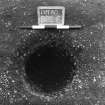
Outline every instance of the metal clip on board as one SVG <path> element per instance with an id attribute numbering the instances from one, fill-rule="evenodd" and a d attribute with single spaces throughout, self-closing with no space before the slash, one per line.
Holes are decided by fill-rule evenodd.
<path id="1" fill-rule="evenodd" d="M 62 6 L 39 6 L 37 9 L 38 21 L 38 25 L 26 26 L 19 26 L 20 29 L 30 29 L 34 30 L 47 29 L 67 29 L 65 30 L 70 29 L 79 29 L 83 27 L 80 25 L 64 25 L 65 19 L 65 8 Z"/>

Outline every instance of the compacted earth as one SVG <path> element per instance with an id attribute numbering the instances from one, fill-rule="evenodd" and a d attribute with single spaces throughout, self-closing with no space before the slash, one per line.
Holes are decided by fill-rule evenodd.
<path id="1" fill-rule="evenodd" d="M 105 25 L 104 27 L 105 21 L 105 0 L 52 0 L 54 1 L 46 0 L 0 0 L 0 105 L 105 105 L 105 59 Z M 65 19 L 65 24 L 70 25 L 80 25 L 83 27 L 80 29 L 61 30 L 53 29 L 38 30 L 24 29 L 20 29 L 19 26 L 27 26 L 37 24 L 38 19 L 37 18 L 37 6 L 64 6 L 66 10 Z"/>

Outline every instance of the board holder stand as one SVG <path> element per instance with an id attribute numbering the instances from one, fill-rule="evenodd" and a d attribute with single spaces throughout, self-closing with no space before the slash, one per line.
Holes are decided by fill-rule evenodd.
<path id="1" fill-rule="evenodd" d="M 35 30 L 48 29 L 62 29 L 66 30 L 73 29 L 81 29 L 83 27 L 80 25 L 69 25 L 71 26 L 67 25 L 33 25 L 31 26 L 19 26 L 19 29 L 28 29 Z"/>

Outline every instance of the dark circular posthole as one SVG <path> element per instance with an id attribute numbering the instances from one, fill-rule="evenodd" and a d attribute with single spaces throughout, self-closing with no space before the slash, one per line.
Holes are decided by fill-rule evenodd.
<path id="1" fill-rule="evenodd" d="M 51 46 L 46 46 L 48 45 L 41 47 L 38 49 L 33 53 L 29 55 L 25 61 L 25 71 L 28 78 L 31 82 L 31 84 L 32 82 L 34 87 L 34 85 L 36 86 L 42 91 L 40 92 L 49 93 L 56 92 L 56 91 L 61 89 L 67 84 L 67 80 L 72 81 L 74 74 L 74 68 L 75 70 L 74 62 L 75 62 L 72 56 L 68 55 L 66 55 L 66 52 L 62 49 L 64 48 L 60 49 L 58 48 L 60 47 Z"/>

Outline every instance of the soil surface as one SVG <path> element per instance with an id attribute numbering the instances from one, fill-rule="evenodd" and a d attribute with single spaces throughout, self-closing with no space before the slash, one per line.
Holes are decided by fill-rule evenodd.
<path id="1" fill-rule="evenodd" d="M 105 34 L 104 30 L 105 30 L 105 0 L 52 0 L 54 1 L 48 0 L 0 0 L 0 105 L 104 105 L 105 103 L 105 99 L 104 101 L 105 95 L 105 73 L 104 68 L 105 70 Z M 71 55 L 76 59 L 74 64 L 76 68 L 72 81 L 68 81 L 68 83 L 59 91 L 49 94 L 43 93 L 39 88 L 37 89 L 30 80 L 26 72 L 26 58 L 30 56 L 30 54 L 37 53 L 38 48 L 43 48 L 48 45 L 54 41 L 58 49 L 61 48 L 60 52 L 64 50 L 61 49 L 66 49 L 67 55 Z M 30 25 L 37 24 L 37 6 L 64 6 L 66 9 L 65 24 L 71 25 L 78 24 L 83 26 L 80 30 L 20 30 L 18 27 L 22 25 Z M 58 45 L 63 45 L 63 47 Z M 47 67 L 50 69 L 50 67 L 46 66 Z M 38 52 L 38 54 L 42 54 Z M 38 57 L 37 59 L 40 61 Z M 34 56 L 37 57 L 39 56 Z M 52 67 L 52 62 L 51 65 Z"/>

